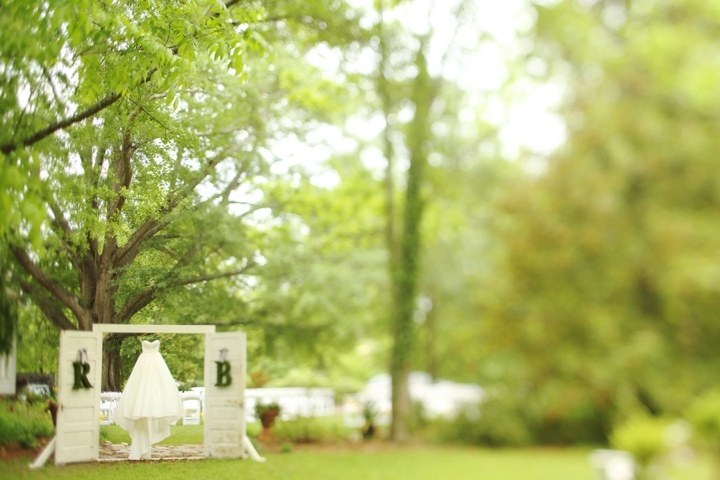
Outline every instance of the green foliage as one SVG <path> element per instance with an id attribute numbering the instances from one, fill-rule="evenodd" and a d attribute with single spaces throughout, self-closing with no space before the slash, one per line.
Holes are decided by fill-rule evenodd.
<path id="1" fill-rule="evenodd" d="M 577 449 L 523 449 L 489 450 L 458 448 L 395 448 L 364 450 L 335 450 L 331 453 L 297 447 L 292 455 L 263 453 L 269 460 L 265 463 L 210 458 L 200 462 L 93 462 L 85 464 L 57 466 L 49 465 L 40 470 L 28 470 L 27 461 L 3 463 L 9 478 L 41 479 L 50 477 L 63 480 L 80 477 L 89 480 L 132 478 L 143 479 L 160 478 L 211 478 L 221 480 L 237 478 L 239 469 L 246 480 L 274 480 L 317 477 L 330 479 L 359 480 L 376 477 L 382 479 L 398 478 L 462 480 L 477 477 L 479 471 L 485 480 L 531 479 L 536 480 L 575 480 L 592 478 L 592 471 L 587 459 L 588 451 Z M 677 480 L 695 480 L 705 478 L 705 463 L 699 467 L 672 473 Z"/>
<path id="2" fill-rule="evenodd" d="M 19 393 L 22 397 L 24 402 L 32 406 L 39 405 L 46 407 L 49 397 L 41 393 L 34 393 L 30 391 L 26 386 Z"/>
<path id="3" fill-rule="evenodd" d="M 650 467 L 670 451 L 670 447 L 667 441 L 667 431 L 670 424 L 669 420 L 650 416 L 646 414 L 638 414 L 629 418 L 614 429 L 610 437 L 610 443 L 613 448 L 630 452 L 633 456 L 640 469 L 640 474 L 645 478 L 650 478 Z"/>
<path id="4" fill-rule="evenodd" d="M 715 447 L 720 446 L 720 390 L 713 389 L 696 398 L 686 411 L 684 417 L 691 423 L 694 432 L 701 441 Z"/>
<path id="5" fill-rule="evenodd" d="M 18 345 L 16 361 L 17 371 L 22 372 L 33 372 L 58 373 L 59 330 L 51 322 L 44 318 L 36 306 L 31 304 L 20 305 L 19 311 L 18 340 Z"/>
<path id="6" fill-rule="evenodd" d="M 258 401 L 254 406 L 254 412 L 257 419 L 260 419 L 266 411 L 276 411 L 280 413 L 281 409 L 279 405 L 276 401 L 271 401 L 266 403 L 262 401 Z"/>
<path id="7" fill-rule="evenodd" d="M 3 7 L 0 62 L 4 67 L 0 76 L 0 103 L 3 107 L 1 146 L 3 167 L 0 179 L 0 203 L 7 207 L 0 227 L 3 233 L 25 225 L 30 228 L 29 236 L 37 246 L 45 214 L 41 206 L 48 192 L 38 177 L 40 166 L 39 152 L 47 154 L 50 141 L 39 147 L 32 146 L 46 136 L 37 133 L 56 131 L 71 116 L 70 101 L 76 105 L 75 113 L 102 109 L 124 97 L 137 102 L 139 95 L 162 93 L 166 103 L 176 108 L 180 106 L 180 92 L 193 82 L 198 72 L 220 67 L 238 76 L 244 75 L 248 52 L 261 50 L 261 38 L 255 26 L 266 16 L 263 8 L 253 3 L 227 8 L 221 2 L 201 1 L 190 4 L 144 2 L 116 3 L 55 0 L 39 6 L 13 0 Z M 23 145 L 31 146 L 31 151 L 22 150 Z M 27 24 L 35 25 L 33 29 L 23 28 Z M 233 28 L 241 23 L 245 28 Z M 145 14 L 150 8 L 154 15 Z"/>
<path id="8" fill-rule="evenodd" d="M 110 437 L 111 433 L 106 425 L 102 425 L 100 426 L 99 437 L 99 441 L 101 444 L 106 441 L 110 441 Z"/>
<path id="9" fill-rule="evenodd" d="M 268 204 L 278 205 L 277 222 L 258 237 L 266 263 L 257 287 L 241 297 L 248 302 L 242 312 L 234 312 L 234 318 L 240 317 L 250 340 L 248 356 L 254 360 L 249 370 L 262 369 L 270 386 L 334 387 L 343 392 L 357 391 L 358 384 L 382 368 L 384 361 L 381 357 L 365 356 L 360 359 L 354 350 L 358 340 L 382 334 L 383 304 L 387 293 L 378 216 L 381 205 L 376 183 L 355 157 L 339 157 L 331 160 L 325 168 L 340 177 L 340 182 L 332 188 L 314 185 L 310 172 L 300 167 L 293 169 L 292 178 L 276 180 L 263 187 Z"/>
<path id="10" fill-rule="evenodd" d="M 18 317 L 16 300 L 11 297 L 11 292 L 8 287 L 8 281 L 10 273 L 6 267 L 7 263 L 4 258 L 0 257 L 0 355 L 6 355 L 10 353 L 16 340 Z"/>
<path id="11" fill-rule="evenodd" d="M 522 401 L 489 401 L 478 419 L 466 416 L 447 426 L 448 438 L 489 445 L 605 441 L 613 419 L 640 405 L 655 413 L 683 411 L 696 395 L 715 384 L 720 338 L 717 246 L 720 179 L 714 160 L 720 144 L 717 121 L 719 60 L 714 51 L 720 18 L 716 2 L 585 2 L 566 0 L 536 5 L 537 23 L 520 49 L 521 81 L 498 94 L 509 104 L 526 85 L 562 85 L 565 98 L 558 110 L 567 123 L 568 143 L 547 158 L 525 151 L 515 163 L 502 161 L 498 130 L 470 106 L 475 99 L 447 81 L 434 83 L 424 61 L 422 42 L 388 21 L 363 31 L 350 4 L 327 0 L 235 3 L 230 9 L 217 2 L 99 2 L 56 0 L 41 3 L 5 1 L 0 26 L 0 233 L 9 236 L 2 253 L 19 248 L 68 295 L 49 294 L 30 267 L 14 264 L 0 271 L 0 280 L 20 293 L 18 328 L 22 369 L 55 370 L 56 341 L 49 324 L 88 329 L 94 321 L 153 323 L 218 323 L 221 330 L 242 328 L 249 333 L 250 372 L 263 371 L 271 384 L 357 387 L 358 381 L 386 368 L 393 345 L 396 369 L 422 367 L 436 376 L 491 385 L 523 385 Z M 333 186 L 317 185 L 310 167 L 272 163 L 284 138 L 312 144 L 306 133 L 322 122 L 342 122 L 357 105 L 369 116 L 382 114 L 388 131 L 373 140 L 355 139 L 356 150 L 332 157 L 324 168 L 339 181 Z M 186 337 L 162 345 L 172 371 L 188 386 L 201 382 L 201 346 Z M 399 164 L 389 169 L 395 188 L 383 199 L 380 169 L 364 165 L 365 154 L 378 152 Z M 383 58 L 367 77 L 351 72 L 346 60 L 371 53 Z M 304 55 L 324 51 L 343 57 L 336 73 L 311 65 Z M 124 374 L 128 375 L 141 347 L 127 340 L 122 352 Z M 709 402 L 694 413 L 710 433 L 715 409 Z M 6 347 L 14 316 L 2 315 L 0 352 Z M 124 250 L 143 228 L 158 229 L 130 253 Z M 0 312 L 13 307 L 0 284 Z M 98 106 L 85 120 L 57 123 Z M 530 71 L 538 62 L 547 68 L 543 75 Z M 483 110 L 491 99 L 478 94 Z M 103 252 L 116 263 L 102 264 Z M 39 132 L 60 128 L 33 141 Z"/>
<path id="12" fill-rule="evenodd" d="M 379 410 L 376 405 L 374 401 L 367 401 L 363 406 L 362 414 L 367 424 L 373 423 L 379 412 Z"/>
<path id="13" fill-rule="evenodd" d="M 341 89 L 305 60 L 304 54 L 321 40 L 340 47 L 351 40 L 347 32 L 357 32 L 357 17 L 346 3 L 328 1 L 259 3 L 200 1 L 188 5 L 182 2 L 67 2 L 59 0 L 33 6 L 15 0 L 3 9 L 3 50 L 0 54 L 0 102 L 4 106 L 0 134 L 3 167 L 0 173 L 1 234 L 8 233 L 23 292 L 57 328 L 90 330 L 93 323 L 127 322 L 251 324 L 268 336 L 271 350 L 277 337 L 294 335 L 283 325 L 274 325 L 263 300 L 276 289 L 240 277 L 258 273 L 272 244 L 265 232 L 287 227 L 284 219 L 275 224 L 259 209 L 278 217 L 282 206 L 262 190 L 274 180 L 272 144 L 282 138 L 301 135 L 316 124 L 312 118 L 336 118 L 346 111 Z M 113 368 L 104 379 L 104 388 L 119 389 L 120 377 Z M 318 324 L 299 330 L 306 334 L 305 345 L 315 343 Z M 305 312 L 299 311 L 287 321 L 292 329 Z M 107 349 L 117 366 L 118 349 Z M 178 369 L 189 370 L 180 356 Z M 28 20 L 35 28 L 17 28 Z M 324 317 L 319 323 L 333 325 Z"/>
<path id="14" fill-rule="evenodd" d="M 280 420 L 275 423 L 273 427 L 273 434 L 275 438 L 281 441 L 296 443 L 339 443 L 348 439 L 355 431 L 344 426 L 341 417 L 332 416 L 334 417 L 298 417 L 293 420 Z"/>
<path id="15" fill-rule="evenodd" d="M 202 335 L 175 334 L 165 334 L 161 335 L 152 334 L 140 337 L 129 337 L 124 340 L 121 348 L 122 370 L 123 385 L 132 371 L 138 358 L 142 351 L 141 340 L 149 341 L 160 340 L 160 351 L 174 379 L 180 384 L 179 389 L 183 391 L 194 387 L 203 385 L 204 369 L 204 339 Z"/>
<path id="16" fill-rule="evenodd" d="M 512 405 L 509 401 L 489 400 L 482 403 L 481 414 L 476 408 L 470 408 L 463 411 L 455 418 L 451 420 L 437 419 L 429 421 L 429 427 L 424 434 L 431 440 L 442 443 L 455 443 L 463 445 L 474 445 L 492 447 L 515 447 L 533 444 L 535 440 L 534 422 L 528 413 L 517 405 Z"/>
<path id="17" fill-rule="evenodd" d="M 453 341 L 457 351 L 467 351 L 466 371 L 474 370 L 480 383 L 511 381 L 528 386 L 527 402 L 537 410 L 539 436 L 545 436 L 548 423 L 564 424 L 561 434 L 577 432 L 576 438 L 605 436 L 612 419 L 629 412 L 639 404 L 655 414 L 682 412 L 695 395 L 716 383 L 720 329 L 715 317 L 720 301 L 716 272 L 720 176 L 713 160 L 719 145 L 718 123 L 706 112 L 718 110 L 719 94 L 697 86 L 717 77 L 716 57 L 706 61 L 704 54 L 716 40 L 711 32 L 720 24 L 716 2 L 691 1 L 663 3 L 633 2 L 626 3 L 561 1 L 549 6 L 537 6 L 538 22 L 530 37 L 532 48 L 522 62 L 541 59 L 548 71 L 537 83 L 561 82 L 566 95 L 559 109 L 567 125 L 568 142 L 555 153 L 539 160 L 540 168 L 521 171 L 492 200 L 486 223 L 491 240 L 476 250 L 480 269 L 490 270 L 486 277 L 479 275 L 472 297 L 476 316 L 466 318 Z M 527 151 L 517 163 L 529 165 L 535 154 Z M 696 29 L 697 21 L 708 28 Z"/>
<path id="18" fill-rule="evenodd" d="M 47 402 L 39 402 L 31 403 L 9 400 L 0 400 L 0 445 L 11 445 L 15 443 L 24 448 L 33 448 L 37 446 L 36 438 L 42 438 L 52 436 L 54 431 L 51 417 L 47 410 Z"/>

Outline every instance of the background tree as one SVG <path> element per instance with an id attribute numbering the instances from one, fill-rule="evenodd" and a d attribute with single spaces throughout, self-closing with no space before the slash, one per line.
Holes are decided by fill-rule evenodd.
<path id="1" fill-rule="evenodd" d="M 390 372 L 392 379 L 392 415 L 391 438 L 397 442 L 407 439 L 407 426 L 410 409 L 408 378 L 416 354 L 417 334 L 415 324 L 423 257 L 422 218 L 428 200 L 426 170 L 429 157 L 437 147 L 432 127 L 443 112 L 445 104 L 439 101 L 446 79 L 444 68 L 454 46 L 453 38 L 472 15 L 468 1 L 440 7 L 431 1 L 421 26 L 404 26 L 401 19 L 404 13 L 381 2 L 374 2 L 378 14 L 375 29 L 378 64 L 374 87 L 379 110 L 385 123 L 380 143 L 387 166 L 385 171 L 386 235 L 390 289 L 390 329 L 392 340 L 390 355 Z M 436 22 L 432 18 L 445 9 L 450 11 L 450 33 L 451 40 L 445 44 L 434 38 Z M 407 161 L 407 169 L 402 173 L 398 163 L 402 160 Z M 428 54 L 432 48 L 434 66 L 429 65 Z M 397 121 L 407 112 L 408 121 Z"/>
<path id="2" fill-rule="evenodd" d="M 294 54 L 285 44 L 272 49 L 269 40 L 291 37 L 310 23 L 339 15 L 341 27 L 350 24 L 343 4 L 314 3 L 311 10 L 321 17 L 299 16 L 298 4 L 275 4 L 276 11 L 232 1 L 225 4 L 164 4 L 149 15 L 150 3 L 82 5 L 62 2 L 33 6 L 12 2 L 4 15 L 4 35 L 18 29 L 21 20 L 37 18 L 39 27 L 4 48 L 4 137 L 0 138 L 5 177 L 17 179 L 2 191 L 10 202 L 5 230 L 9 232 L 10 249 L 20 267 L 14 280 L 49 320 L 62 329 L 91 329 L 93 323 L 127 323 L 141 310 L 159 298 L 177 293 L 181 288 L 245 274 L 254 264 L 255 249 L 241 220 L 260 206 L 250 205 L 240 214 L 227 210 L 235 201 L 248 202 L 232 195 L 242 184 L 246 196 L 253 188 L 254 179 L 267 172 L 268 154 L 260 149 L 284 127 L 276 119 L 288 104 L 281 91 L 296 86 L 299 77 L 284 67 Z M 107 337 L 102 389 L 118 391 L 120 379 L 119 335 Z M 31 48 L 26 56 L 24 45 L 42 42 L 42 36 L 59 36 L 51 52 Z M 39 233 L 44 211 L 48 213 L 47 233 Z M 303 99 L 294 99 L 294 107 L 305 108 Z M 325 25 L 330 40 L 336 33 Z"/>
<path id="3" fill-rule="evenodd" d="M 494 283 L 481 293 L 484 325 L 478 325 L 476 338 L 493 351 L 486 365 L 501 365 L 502 375 L 523 385 L 525 401 L 538 406 L 538 434 L 541 441 L 603 440 L 617 417 L 640 406 L 654 414 L 681 411 L 694 394 L 714 383 L 711 372 L 717 368 L 716 346 L 720 332 L 714 319 L 719 297 L 714 272 L 718 261 L 715 246 L 719 177 L 713 165 L 718 138 L 716 117 L 720 98 L 702 85 L 717 78 L 716 62 L 705 55 L 720 17 L 710 3 L 584 2 L 565 1 L 551 7 L 539 7 L 535 47 L 527 61 L 547 66 L 542 81 L 565 82 L 567 96 L 561 110 L 568 124 L 569 142 L 545 162 L 542 169 L 513 184 L 496 204 L 494 229 L 504 247 Z"/>

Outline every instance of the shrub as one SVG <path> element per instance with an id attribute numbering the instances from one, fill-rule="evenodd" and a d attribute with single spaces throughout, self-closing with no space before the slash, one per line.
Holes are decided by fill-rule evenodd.
<path id="1" fill-rule="evenodd" d="M 537 413 L 538 417 L 536 421 L 536 439 L 538 444 L 553 445 L 568 445 L 572 444 L 593 445 L 603 445 L 607 443 L 609 434 L 612 428 L 614 410 L 610 406 L 594 404 L 588 401 L 578 401 L 568 405 L 561 409 L 555 408 L 550 411 L 541 409 Z"/>
<path id="2" fill-rule="evenodd" d="M 438 441 L 471 445 L 479 445 L 495 447 L 510 446 L 521 446 L 530 444 L 535 440 L 532 427 L 532 422 L 524 412 L 515 406 L 505 403 L 500 399 L 492 399 L 483 403 L 480 407 L 469 407 L 453 420 L 443 420 L 437 419 L 430 422 L 431 435 Z"/>
<path id="3" fill-rule="evenodd" d="M 659 462 L 661 458 L 669 453 L 671 448 L 667 440 L 667 431 L 672 422 L 668 419 L 653 417 L 646 414 L 636 414 L 615 428 L 610 437 L 610 443 L 613 448 L 630 452 L 633 456 L 639 468 L 639 479 L 651 478 L 651 467 Z"/>
<path id="4" fill-rule="evenodd" d="M 40 403 L 30 404 L 23 402 L 1 401 L 0 406 L 0 445 L 8 445 L 16 443 L 25 448 L 33 448 L 37 446 L 36 438 L 52 436 L 54 429 L 50 415 L 47 411 L 47 403 Z"/>
<path id="5" fill-rule="evenodd" d="M 687 411 L 685 416 L 692 426 L 695 432 L 701 440 L 711 446 L 716 447 L 720 446 L 720 390 L 715 389 L 708 392 L 695 400 Z"/>
<path id="6" fill-rule="evenodd" d="M 276 439 L 296 443 L 337 442 L 346 440 L 355 431 L 344 426 L 340 417 L 313 417 L 309 418 L 299 417 L 293 420 L 283 421 L 278 421 L 274 427 L 274 435 Z"/>
<path id="7" fill-rule="evenodd" d="M 508 388 L 495 388 L 479 406 L 470 406 L 453 420 L 433 420 L 422 436 L 430 440 L 497 447 L 512 446 L 523 446 L 532 444 L 555 445 L 581 444 L 588 445 L 603 445 L 607 443 L 607 435 L 611 429 L 611 421 L 612 411 L 608 406 L 579 401 L 574 402 L 567 401 L 564 408 L 548 408 L 548 402 L 543 400 L 542 396 L 520 389 L 514 391 Z"/>
<path id="8" fill-rule="evenodd" d="M 720 456 L 720 392 L 717 388 L 707 392 L 695 400 L 686 412 L 685 416 L 692 426 L 698 440 L 706 446 L 712 449 L 716 457 Z M 716 458 L 715 478 L 720 478 L 720 463 Z"/>

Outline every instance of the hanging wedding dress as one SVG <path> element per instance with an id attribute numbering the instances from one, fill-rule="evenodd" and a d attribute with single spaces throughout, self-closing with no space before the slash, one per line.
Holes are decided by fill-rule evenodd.
<path id="1" fill-rule="evenodd" d="M 113 420 L 130 434 L 132 440 L 129 460 L 150 459 L 152 445 L 170 436 L 169 426 L 184 415 L 183 401 L 166 363 L 159 352 L 160 341 L 156 340 L 152 342 L 142 341 L 142 352 L 137 361 L 114 411 Z"/>

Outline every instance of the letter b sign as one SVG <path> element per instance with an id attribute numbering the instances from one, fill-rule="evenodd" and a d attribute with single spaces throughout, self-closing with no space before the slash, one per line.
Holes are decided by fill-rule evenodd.
<path id="1" fill-rule="evenodd" d="M 231 384 L 232 380 L 230 372 L 231 366 L 229 361 L 216 361 L 217 369 L 217 378 L 215 386 L 220 387 L 225 387 Z"/>

